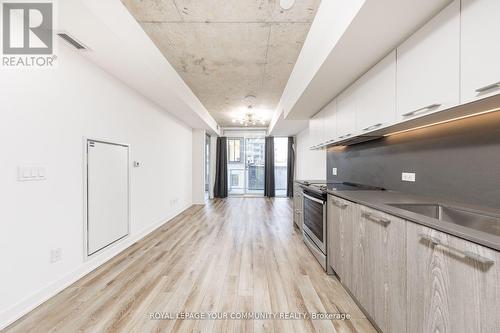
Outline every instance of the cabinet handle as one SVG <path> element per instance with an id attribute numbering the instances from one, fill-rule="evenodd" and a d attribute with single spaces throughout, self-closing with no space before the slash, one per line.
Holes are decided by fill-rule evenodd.
<path id="1" fill-rule="evenodd" d="M 476 93 L 480 93 L 487 92 L 487 91 L 500 88 L 500 82 L 495 82 L 497 83 L 490 84 L 486 86 L 479 88 L 475 90 Z"/>
<path id="2" fill-rule="evenodd" d="M 365 131 L 373 130 L 383 125 L 383 123 L 379 123 L 365 128 L 362 130 Z"/>
<path id="3" fill-rule="evenodd" d="M 344 204 L 334 199 L 331 200 L 332 204 L 342 209 L 347 207 L 349 205 L 345 204 Z"/>
<path id="4" fill-rule="evenodd" d="M 417 114 L 419 113 L 431 111 L 433 109 L 435 109 L 441 106 L 442 104 L 435 103 L 425 107 L 409 112 L 402 115 L 404 117 L 412 116 Z"/>
<path id="5" fill-rule="evenodd" d="M 469 251 L 464 251 L 457 249 L 451 247 L 442 243 L 440 239 L 424 234 L 419 234 L 420 238 L 429 242 L 436 246 L 440 246 L 448 250 L 462 254 L 465 257 L 476 261 L 481 263 L 485 265 L 492 265 L 496 262 L 494 260 L 490 259 Z"/>
<path id="6" fill-rule="evenodd" d="M 385 228 L 386 227 L 392 222 L 388 219 L 375 216 L 372 214 L 367 212 L 363 212 L 362 215 L 364 217 L 369 220 L 382 224 Z"/>
<path id="7" fill-rule="evenodd" d="M 347 134 L 346 134 L 342 136 L 339 137 L 339 139 L 341 139 L 349 137 L 353 134 L 349 133 Z"/>

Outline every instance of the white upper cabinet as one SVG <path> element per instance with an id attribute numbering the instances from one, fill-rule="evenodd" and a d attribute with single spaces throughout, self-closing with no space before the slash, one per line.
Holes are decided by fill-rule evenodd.
<path id="1" fill-rule="evenodd" d="M 318 120 L 316 115 L 309 120 L 309 147 L 312 148 L 318 144 L 317 142 L 318 132 Z"/>
<path id="2" fill-rule="evenodd" d="M 397 50 L 397 114 L 400 121 L 442 110 L 455 106 L 459 104 L 460 81 L 459 69 L 460 49 L 460 0 L 455 0 L 439 13 L 401 45 Z"/>
<path id="3" fill-rule="evenodd" d="M 336 141 L 337 137 L 336 106 L 336 100 L 332 100 L 324 109 L 326 110 L 325 131 L 325 141 L 327 142 L 331 142 Z"/>
<path id="4" fill-rule="evenodd" d="M 315 115 L 309 120 L 309 129 L 310 143 L 310 147 L 315 147 L 320 145 L 325 142 L 325 116 L 326 112 L 323 109 Z"/>
<path id="5" fill-rule="evenodd" d="M 393 51 L 364 75 L 359 79 L 356 112 L 356 128 L 358 133 L 364 133 L 393 124 L 396 120 L 396 51 Z"/>
<path id="6" fill-rule="evenodd" d="M 465 103 L 500 93 L 500 0 L 462 0 L 461 29 L 461 102 Z"/>
<path id="7" fill-rule="evenodd" d="M 319 119 L 318 118 L 319 124 L 319 131 L 318 144 L 323 144 L 327 141 L 326 136 L 326 123 L 327 113 L 325 108 L 324 108 L 318 113 Z"/>
<path id="8" fill-rule="evenodd" d="M 337 115 L 336 119 L 337 125 L 337 139 L 340 140 L 346 139 L 355 136 L 356 132 L 356 115 L 357 89 L 357 81 L 349 87 L 337 97 L 337 109 L 336 113 Z"/>

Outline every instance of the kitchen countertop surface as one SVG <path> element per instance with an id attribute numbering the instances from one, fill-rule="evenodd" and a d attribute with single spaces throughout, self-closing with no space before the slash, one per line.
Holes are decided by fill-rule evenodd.
<path id="1" fill-rule="evenodd" d="M 473 211 L 500 218 L 500 209 L 496 209 L 465 204 L 453 202 L 425 196 L 416 195 L 393 191 L 385 190 L 387 191 L 328 191 L 328 193 L 339 197 L 410 221 L 474 242 L 496 250 L 500 252 L 500 236 L 491 234 L 452 223 L 432 218 L 388 205 L 389 204 L 405 203 L 414 204 L 440 204 L 444 206 Z"/>
<path id="2" fill-rule="evenodd" d="M 301 184 L 305 184 L 307 182 L 311 184 L 326 183 L 326 180 L 294 180 L 294 182 Z"/>

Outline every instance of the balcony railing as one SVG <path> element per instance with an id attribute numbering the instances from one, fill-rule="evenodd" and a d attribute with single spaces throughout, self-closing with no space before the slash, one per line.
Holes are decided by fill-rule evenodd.
<path id="1" fill-rule="evenodd" d="M 233 166 L 235 165 L 229 167 L 228 172 L 228 187 L 229 193 L 240 194 L 246 192 L 263 192 L 264 190 L 264 181 L 265 177 L 264 172 L 264 166 L 260 166 L 250 165 L 246 170 L 246 177 L 243 177 L 245 172 L 244 166 Z M 287 166 L 275 166 L 275 188 L 277 192 L 280 191 L 278 195 L 284 195 L 280 192 L 284 192 L 286 195 L 287 183 Z M 246 184 L 244 183 L 244 179 L 246 179 Z M 246 191 L 245 190 L 245 185 L 246 185 Z"/>

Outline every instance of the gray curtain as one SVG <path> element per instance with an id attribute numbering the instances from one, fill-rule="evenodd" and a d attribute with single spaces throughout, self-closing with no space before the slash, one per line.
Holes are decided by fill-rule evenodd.
<path id="1" fill-rule="evenodd" d="M 294 168 L 295 155 L 294 146 L 294 138 L 292 137 L 288 137 L 288 148 L 287 169 L 287 197 L 292 198 L 293 196 L 293 188 Z"/>
<path id="2" fill-rule="evenodd" d="M 228 196 L 227 169 L 227 137 L 218 137 L 216 147 L 216 171 L 214 189 L 214 197 L 219 198 L 225 198 Z"/>
<path id="3" fill-rule="evenodd" d="M 275 190 L 274 157 L 274 137 L 265 137 L 265 171 L 264 192 L 265 197 L 275 197 Z"/>

